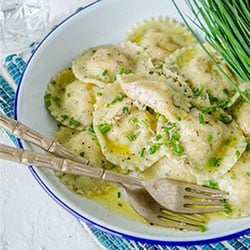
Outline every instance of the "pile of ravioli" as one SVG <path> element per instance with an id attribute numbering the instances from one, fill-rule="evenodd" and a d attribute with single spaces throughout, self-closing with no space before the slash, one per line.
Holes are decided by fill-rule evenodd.
<path id="1" fill-rule="evenodd" d="M 86 158 L 99 167 L 147 179 L 163 177 L 205 185 L 223 190 L 229 193 L 229 201 L 228 216 L 236 218 L 250 215 L 250 148 L 249 144 L 250 132 L 250 106 L 241 99 L 193 37 L 186 27 L 171 19 L 160 17 L 143 21 L 132 28 L 121 43 L 113 45 L 107 44 L 85 49 L 72 62 L 71 68 L 65 69 L 55 75 L 48 84 L 44 99 L 46 107 L 59 124 L 55 139 L 74 153 Z M 88 196 L 107 193 L 112 188 L 112 184 L 77 175 L 56 173 L 66 186 L 76 193 Z M 234 76 L 219 57 L 205 44 L 208 49 L 213 53 L 223 69 L 234 79 Z"/>

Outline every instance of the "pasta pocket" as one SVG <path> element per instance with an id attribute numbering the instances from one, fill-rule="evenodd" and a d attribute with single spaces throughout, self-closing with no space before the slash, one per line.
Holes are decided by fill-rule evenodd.
<path id="1" fill-rule="evenodd" d="M 239 125 L 239 126 L 242 130 L 246 136 L 250 138 L 250 105 L 243 101 L 239 101 L 239 102 L 235 104 L 232 108 L 232 114 L 235 120 Z"/>
<path id="2" fill-rule="evenodd" d="M 80 81 L 75 79 L 72 74 L 71 70 L 68 69 L 60 73 L 51 80 L 46 92 L 45 97 L 45 102 L 49 111 L 54 118 L 59 122 L 68 127 L 74 128 L 79 130 L 83 130 L 91 124 L 93 119 L 92 115 L 93 111 L 93 106 L 95 102 L 96 98 L 96 94 L 99 88 L 95 85 L 84 83 Z"/>
<path id="3" fill-rule="evenodd" d="M 95 84 L 101 87 L 105 87 L 106 83 L 111 83 L 115 81 L 117 73 L 127 73 L 133 70 L 134 65 L 133 64 L 133 60 L 120 49 L 116 46 L 110 45 L 100 45 L 102 46 L 93 47 L 86 50 L 81 53 L 72 63 L 72 69 L 74 74 L 76 78 L 84 82 L 91 83 Z"/>
<path id="4" fill-rule="evenodd" d="M 227 213 L 229 217 L 237 218 L 242 217 L 250 216 L 250 173 L 249 169 L 250 163 L 250 152 L 248 149 L 242 156 L 232 169 L 218 180 L 218 187 L 223 190 L 229 193 L 228 197 L 230 205 L 227 203 Z"/>
<path id="5" fill-rule="evenodd" d="M 75 154 L 84 157 L 95 165 L 105 169 L 109 169 L 115 167 L 111 163 L 106 160 L 102 153 L 96 137 L 87 131 L 80 131 L 73 129 L 60 126 L 55 135 L 55 140 L 61 144 L 70 151 Z M 107 193 L 113 186 L 113 185 L 105 181 L 102 181 L 88 177 L 65 173 L 58 172 L 57 175 L 64 184 L 71 190 L 79 194 L 85 195 L 89 197 L 95 195 L 99 195 Z"/>
<path id="6" fill-rule="evenodd" d="M 158 133 L 168 142 L 163 145 L 166 145 L 166 153 L 171 163 L 184 166 L 192 175 L 196 177 L 196 182 L 201 185 L 205 181 L 211 179 L 216 179 L 223 175 L 234 166 L 246 148 L 246 139 L 234 121 L 227 125 L 218 120 L 215 120 L 212 116 L 201 114 L 197 109 L 192 109 L 189 116 L 175 123 L 171 123 L 162 115 L 159 120 Z M 170 153 L 173 156 L 169 157 Z"/>
<path id="7" fill-rule="evenodd" d="M 212 62 L 206 53 L 201 47 L 202 46 L 198 45 L 194 47 L 188 47 L 176 50 L 174 53 L 167 58 L 163 66 L 163 70 L 166 74 L 170 71 L 175 72 L 184 77 L 186 81 L 190 86 L 196 96 L 200 95 L 209 100 L 211 104 L 224 108 L 230 104 L 235 101 L 235 89 L 231 86 L 226 78 L 222 74 L 218 69 Z M 226 66 L 221 62 L 221 67 L 233 78 L 232 74 Z"/>
<path id="8" fill-rule="evenodd" d="M 119 85 L 114 83 L 105 88 L 102 95 L 98 99 L 95 105 L 94 118 L 94 129 L 104 155 L 109 161 L 120 166 L 123 169 L 141 171 L 149 167 L 163 156 L 163 152 L 157 139 L 156 130 L 156 122 L 155 115 L 144 109 L 139 109 L 134 105 L 132 100 L 124 95 Z"/>
<path id="9" fill-rule="evenodd" d="M 130 41 L 134 43 L 143 48 L 143 49 L 153 60 L 156 66 L 160 67 L 165 60 L 167 56 L 174 52 L 176 49 L 197 44 L 194 38 L 185 26 L 184 26 L 172 19 L 161 17 L 157 18 L 153 18 L 140 23 L 130 30 L 127 36 L 126 40 Z"/>
<path id="10" fill-rule="evenodd" d="M 187 116 L 192 106 L 189 99 L 192 98 L 185 95 L 182 86 L 177 86 L 173 81 L 173 79 L 167 79 L 164 77 L 157 77 L 153 76 L 129 74 L 130 75 L 122 75 L 117 77 L 117 81 L 120 85 L 122 89 L 129 97 L 142 103 L 147 106 L 153 108 L 155 112 L 165 115 L 170 120 L 174 122 Z"/>

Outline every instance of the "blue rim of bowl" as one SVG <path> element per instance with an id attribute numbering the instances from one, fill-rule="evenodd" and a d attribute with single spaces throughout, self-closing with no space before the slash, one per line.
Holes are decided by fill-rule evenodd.
<path id="1" fill-rule="evenodd" d="M 79 219 L 85 222 L 90 225 L 95 227 L 106 233 L 109 233 L 116 236 L 126 239 L 140 242 L 153 245 L 170 246 L 182 246 L 201 245 L 215 243 L 222 241 L 228 240 L 232 240 L 246 234 L 250 233 L 250 228 L 232 234 L 209 239 L 190 241 L 180 241 L 156 240 L 146 239 L 119 232 L 106 227 L 90 220 L 79 213 L 66 204 L 66 203 L 54 194 L 44 182 L 36 171 L 33 166 L 29 166 L 29 169 L 33 176 L 40 185 L 47 193 L 51 198 L 67 211 Z M 73 14 L 69 16 L 57 25 L 44 37 L 35 50 L 31 56 L 28 61 L 25 69 L 22 75 L 16 92 L 14 108 L 14 116 L 16 120 L 18 117 L 17 112 L 19 92 L 22 84 L 24 74 L 29 64 L 36 52 L 50 34 L 54 32 L 57 28 L 61 26 L 73 16 L 74 16 L 88 8 L 102 1 L 103 0 L 97 0 L 83 7 L 78 8 Z M 18 139 L 19 148 L 23 148 L 23 145 L 20 139 Z"/>

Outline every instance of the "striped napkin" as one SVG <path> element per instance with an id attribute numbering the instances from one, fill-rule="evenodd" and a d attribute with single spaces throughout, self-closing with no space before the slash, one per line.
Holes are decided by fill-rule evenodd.
<path id="1" fill-rule="evenodd" d="M 124 250 L 132 249 L 135 250 L 166 250 L 170 249 L 179 250 L 183 249 L 194 250 L 203 250 L 218 249 L 216 250 L 229 249 L 246 250 L 250 249 L 250 233 L 238 237 L 227 241 L 223 241 L 204 245 L 182 246 L 173 246 L 173 244 L 167 245 L 152 245 L 148 243 L 138 242 L 119 237 L 117 236 L 103 231 L 93 225 L 87 224 L 79 219 L 79 223 L 89 232 L 91 233 L 98 243 L 106 249 L 111 250 L 117 250 L 115 249 Z M 14 110 L 15 90 L 20 82 L 21 76 L 26 67 L 26 63 L 29 57 L 32 53 L 35 47 L 35 43 L 28 53 L 19 55 L 14 54 L 6 57 L 0 77 L 0 110 L 9 116 L 9 117 L 14 118 Z M 12 135 L 8 134 L 9 137 L 16 146 L 18 146 L 16 138 Z"/>

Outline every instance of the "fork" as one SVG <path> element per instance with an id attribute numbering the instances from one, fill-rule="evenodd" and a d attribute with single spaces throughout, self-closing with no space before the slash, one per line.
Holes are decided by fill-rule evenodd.
<path id="1" fill-rule="evenodd" d="M 203 228 L 206 221 L 204 216 L 197 214 L 180 214 L 169 211 L 156 202 L 143 186 L 132 184 L 123 184 L 123 186 L 126 191 L 128 198 L 128 200 L 133 209 L 148 222 L 152 225 L 153 224 L 175 229 L 182 229 L 196 231 L 200 230 Z M 80 163 L 52 155 L 45 155 L 29 150 L 21 149 L 1 144 L 0 145 L 0 158 L 28 165 L 35 165 L 55 170 L 56 171 L 61 171 L 74 174 L 83 175 L 91 177 L 95 177 L 101 168 L 95 169 L 91 171 L 88 166 L 84 166 Z"/>
<path id="2" fill-rule="evenodd" d="M 124 175 L 97 167 L 84 158 L 76 155 L 70 152 L 61 145 L 50 138 L 44 136 L 23 124 L 0 113 L 0 126 L 14 135 L 38 146 L 48 152 L 58 156 L 57 158 L 53 156 L 49 156 L 48 161 L 45 161 L 44 155 L 40 156 L 36 152 L 22 150 L 16 151 L 7 148 L 3 145 L 1 145 L 1 157 L 10 160 L 14 160 L 21 163 L 42 166 L 55 169 L 64 172 L 70 172 L 74 174 L 82 175 L 118 183 L 128 188 L 131 185 L 138 188 L 144 188 L 150 196 L 164 208 L 175 212 L 188 214 L 201 213 L 220 212 L 225 210 L 224 204 L 220 201 L 227 199 L 227 194 L 223 191 L 184 182 L 163 178 L 146 181 Z"/>

